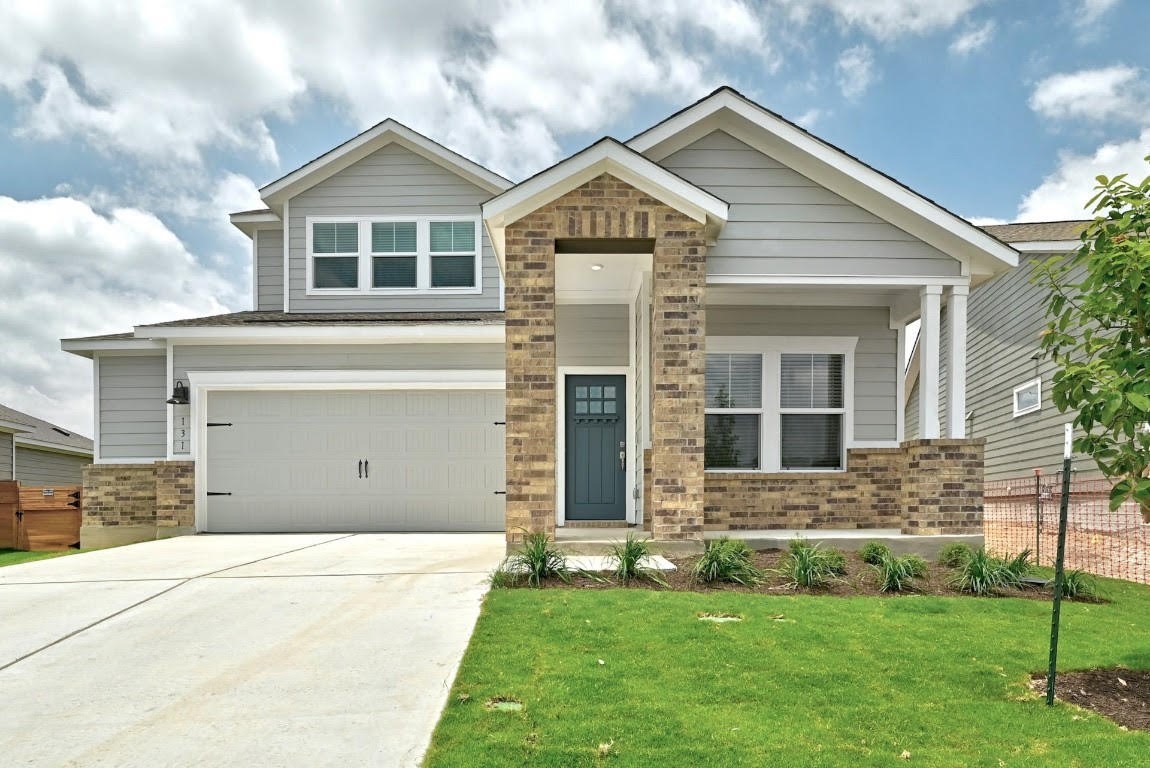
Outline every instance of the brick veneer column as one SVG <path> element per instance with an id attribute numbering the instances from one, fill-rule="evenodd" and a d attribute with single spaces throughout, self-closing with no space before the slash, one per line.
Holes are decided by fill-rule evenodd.
<path id="1" fill-rule="evenodd" d="M 651 351 L 653 365 L 652 416 L 652 493 L 653 537 L 658 540 L 701 540 L 703 536 L 704 500 L 705 360 L 705 243 L 701 226 L 680 214 L 667 211 L 660 219 L 654 254 L 652 290 L 653 313 Z"/>
<path id="2" fill-rule="evenodd" d="M 964 534 L 981 533 L 983 524 L 984 439 L 935 439 L 911 441 L 903 444 L 907 457 L 907 470 L 903 483 L 905 516 L 901 532 L 908 534 Z"/>
<path id="3" fill-rule="evenodd" d="M 556 474 L 558 467 L 556 444 L 555 255 L 555 238 L 642 238 L 655 240 L 653 293 L 654 315 L 651 346 L 653 362 L 652 486 L 649 505 L 655 538 L 702 539 L 703 523 L 704 336 L 705 244 L 701 225 L 610 174 L 603 174 L 507 226 L 505 262 L 507 457 L 507 540 L 518 541 L 523 529 L 553 534 L 556 514 Z"/>
<path id="4" fill-rule="evenodd" d="M 155 465 L 156 472 L 155 479 L 156 518 L 157 536 L 163 537 L 190 532 L 195 526 L 195 464 L 191 461 L 158 461 Z"/>

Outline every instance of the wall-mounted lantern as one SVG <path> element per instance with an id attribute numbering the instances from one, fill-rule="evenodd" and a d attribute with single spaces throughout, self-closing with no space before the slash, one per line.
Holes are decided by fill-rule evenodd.
<path id="1" fill-rule="evenodd" d="M 187 385 L 181 381 L 177 380 L 174 385 L 171 397 L 166 402 L 170 405 L 185 405 L 189 404 L 189 393 Z"/>

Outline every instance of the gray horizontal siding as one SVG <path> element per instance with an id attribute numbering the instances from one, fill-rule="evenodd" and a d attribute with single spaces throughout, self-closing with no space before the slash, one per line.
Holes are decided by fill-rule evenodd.
<path id="1" fill-rule="evenodd" d="M 82 467 L 91 463 L 91 458 L 56 453 L 18 446 L 16 450 L 16 479 L 24 484 L 37 485 L 78 485 L 82 483 Z"/>
<path id="2" fill-rule="evenodd" d="M 896 378 L 901 369 L 897 357 L 897 333 L 889 327 L 889 311 L 885 308 L 805 308 L 712 306 L 707 309 L 707 335 L 715 336 L 857 336 L 859 340 L 855 354 L 854 408 L 855 412 L 854 439 L 858 441 L 895 441 L 897 429 L 897 413 Z"/>
<path id="3" fill-rule="evenodd" d="M 355 311 L 498 310 L 500 298 L 499 270 L 485 230 L 482 226 L 482 294 L 467 295 L 381 296 L 306 296 L 306 216 L 479 215 L 481 203 L 493 195 L 442 167 L 396 144 L 390 144 L 290 200 L 289 208 L 290 268 L 290 311 Z"/>
<path id="4" fill-rule="evenodd" d="M 11 433 L 0 432 L 0 480 L 13 480 L 12 468 L 13 444 L 13 438 Z"/>
<path id="5" fill-rule="evenodd" d="M 627 366 L 630 361 L 629 336 L 629 306 L 621 304 L 601 305 L 561 305 L 556 308 L 556 351 L 559 366 Z"/>
<path id="6" fill-rule="evenodd" d="M 256 231 L 256 306 L 256 310 L 275 311 L 283 310 L 283 235 L 282 230 L 269 229 Z"/>
<path id="7" fill-rule="evenodd" d="M 174 376 L 178 379 L 187 379 L 187 371 L 286 370 L 433 370 L 504 369 L 504 346 L 499 344 L 330 345 L 326 344 L 308 345 L 178 346 L 173 347 Z"/>
<path id="8" fill-rule="evenodd" d="M 662 160 L 662 165 L 730 203 L 729 219 L 715 245 L 708 248 L 708 274 L 820 274 L 954 276 L 960 274 L 959 262 L 720 130 L 714 132 Z"/>
<path id="9" fill-rule="evenodd" d="M 170 393 L 165 377 L 166 358 L 162 356 L 110 356 L 101 354 L 99 358 L 99 454 L 102 460 L 113 460 L 119 458 L 166 458 L 166 400 Z"/>

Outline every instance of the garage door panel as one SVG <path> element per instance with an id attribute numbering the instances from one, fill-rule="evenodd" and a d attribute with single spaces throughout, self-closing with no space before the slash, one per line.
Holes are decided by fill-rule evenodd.
<path id="1" fill-rule="evenodd" d="M 503 393 L 498 391 L 433 391 L 327 392 L 216 392 L 208 395 L 208 420 L 232 421 L 233 426 L 209 429 L 205 468 L 209 489 L 234 494 L 208 498 L 207 530 L 220 531 L 369 531 L 502 530 L 504 525 L 504 486 L 504 428 L 494 423 L 504 419 Z M 371 462 L 368 477 L 358 477 L 359 459 Z"/>

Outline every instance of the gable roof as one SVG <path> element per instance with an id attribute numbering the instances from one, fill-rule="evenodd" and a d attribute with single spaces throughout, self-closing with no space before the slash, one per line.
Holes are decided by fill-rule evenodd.
<path id="1" fill-rule="evenodd" d="M 261 188 L 260 195 L 273 213 L 281 213 L 285 201 L 320 182 L 389 144 L 395 143 L 464 178 L 493 194 L 501 192 L 513 185 L 511 181 L 390 118 L 379 123 L 295 170 Z"/>
<path id="2" fill-rule="evenodd" d="M 1000 225 L 986 225 L 983 229 L 1003 241 L 1012 244 L 1018 251 L 1054 253 L 1076 251 L 1082 244 L 1081 235 L 1092 220 L 1066 220 L 1047 222 L 1023 222 Z"/>
<path id="3" fill-rule="evenodd" d="M 893 224 L 966 265 L 975 284 L 1017 265 L 1017 252 L 1007 244 L 871 166 L 751 100 L 726 85 L 630 139 L 626 145 L 657 162 L 715 130 L 724 131 L 841 196 Z"/>
<path id="4" fill-rule="evenodd" d="M 504 255 L 504 228 L 534 210 L 601 175 L 607 173 L 656 198 L 667 205 L 714 230 L 727 220 L 729 206 L 726 202 L 647 158 L 612 137 L 604 137 L 586 148 L 527 179 L 484 203 L 482 209 L 496 255 L 502 266 Z"/>
<path id="5" fill-rule="evenodd" d="M 63 451 L 88 455 L 92 455 L 93 443 L 91 439 L 38 418 L 0 404 L 0 424 L 10 425 L 15 433 L 15 443 L 19 446 Z"/>

